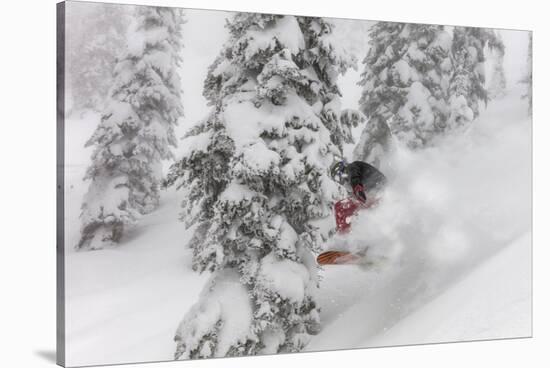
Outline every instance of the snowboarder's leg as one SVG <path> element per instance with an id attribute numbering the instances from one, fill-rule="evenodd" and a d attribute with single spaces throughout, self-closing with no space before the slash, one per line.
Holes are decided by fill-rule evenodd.
<path id="1" fill-rule="evenodd" d="M 346 233 L 350 231 L 351 225 L 351 220 L 357 211 L 359 207 L 357 203 L 352 198 L 348 198 L 343 200 L 336 202 L 334 206 L 334 210 L 336 223 L 336 228 L 338 233 Z"/>

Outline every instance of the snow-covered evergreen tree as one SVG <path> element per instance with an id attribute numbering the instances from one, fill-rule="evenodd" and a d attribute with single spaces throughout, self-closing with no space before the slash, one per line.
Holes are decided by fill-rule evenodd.
<path id="1" fill-rule="evenodd" d="M 94 4 L 74 2 L 67 7 L 69 14 L 67 28 L 67 76 L 68 90 L 71 101 L 72 110 L 90 109 L 101 111 L 113 81 L 113 73 L 119 52 L 124 49 L 126 35 L 130 21 L 131 7 L 115 4 Z"/>
<path id="2" fill-rule="evenodd" d="M 393 136 L 413 149 L 426 145 L 439 133 L 446 130 L 447 110 L 446 103 L 451 67 L 450 52 L 451 38 L 443 26 L 379 22 L 372 26 L 369 32 L 370 40 L 370 49 L 364 61 L 365 67 L 359 83 L 364 89 L 359 103 L 361 111 L 368 117 L 368 121 L 354 152 L 355 158 L 377 164 L 384 152 L 388 150 Z"/>
<path id="3" fill-rule="evenodd" d="M 448 126 L 455 128 L 466 126 L 474 120 L 479 114 L 480 102 L 487 103 L 489 98 L 487 89 L 485 87 L 485 62 L 486 58 L 484 52 L 485 48 L 504 53 L 504 46 L 501 40 L 497 36 L 494 30 L 485 28 L 461 27 L 455 27 L 453 33 L 452 51 L 453 69 L 453 74 L 451 79 L 449 95 L 449 102 L 451 109 Z"/>
<path id="4" fill-rule="evenodd" d="M 332 24 L 324 19 L 260 14 L 237 14 L 226 24 L 231 37 L 211 67 L 204 85 L 204 95 L 212 107 L 210 114 L 189 133 L 183 158 L 172 166 L 166 185 L 175 184 L 186 189 L 183 219 L 196 227 L 191 243 L 194 269 L 213 273 L 199 300 L 185 316 L 176 333 L 177 350 L 175 356 L 181 359 L 299 351 L 319 329 L 319 309 L 315 296 L 318 281 L 316 263 L 312 253 L 327 236 L 328 224 L 320 225 L 325 219 L 330 223 L 331 206 L 340 189 L 328 176 L 328 168 L 335 156 L 341 154 L 340 145 L 350 139 L 349 127 L 359 116 L 348 112 L 341 117 L 337 79 L 353 62 L 349 55 L 343 53 L 332 33 Z"/>
<path id="5" fill-rule="evenodd" d="M 491 51 L 491 61 L 492 67 L 491 76 L 488 87 L 489 97 L 491 99 L 498 99 L 503 97 L 506 93 L 507 83 L 503 65 L 504 59 L 504 48 L 496 48 Z M 496 35 L 499 41 L 499 43 L 503 45 L 502 38 L 498 32 Z"/>
<path id="6" fill-rule="evenodd" d="M 503 64 L 503 59 L 504 53 L 498 50 L 494 53 L 495 55 L 493 61 L 494 61 L 492 73 L 489 86 L 488 85 L 489 97 L 491 99 L 498 99 L 503 97 L 506 93 L 507 84 Z"/>
<path id="7" fill-rule="evenodd" d="M 184 17 L 178 9 L 155 7 L 137 7 L 135 21 L 130 30 L 126 55 L 116 64 L 114 82 L 100 123 L 86 145 L 95 147 L 91 164 L 84 178 L 92 181 L 83 202 L 81 217 L 81 240 L 76 247 L 94 249 L 101 248 L 106 243 L 119 242 L 125 226 L 136 221 L 139 216 L 152 210 L 158 205 L 161 160 L 172 158 L 171 146 L 176 147 L 174 128 L 183 112 L 180 81 L 177 70 L 181 62 L 179 52 L 181 48 L 181 28 Z"/>
<path id="8" fill-rule="evenodd" d="M 526 86 L 526 93 L 521 97 L 528 100 L 528 110 L 530 117 L 532 114 L 532 32 L 529 32 L 528 54 L 527 59 L 527 71 L 525 76 L 521 79 L 520 83 L 525 84 Z"/>

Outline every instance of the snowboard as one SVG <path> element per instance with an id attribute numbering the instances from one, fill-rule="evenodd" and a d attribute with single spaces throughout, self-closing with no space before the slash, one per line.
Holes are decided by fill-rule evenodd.
<path id="1" fill-rule="evenodd" d="M 317 257 L 317 263 L 320 265 L 350 265 L 359 264 L 363 263 L 364 255 L 355 254 L 347 251 L 330 250 L 321 253 Z"/>
<path id="2" fill-rule="evenodd" d="M 368 209 L 379 204 L 379 199 L 375 197 L 371 198 L 365 202 L 359 201 L 353 197 L 346 198 L 335 203 L 334 210 L 336 225 L 336 232 L 340 234 L 348 234 L 351 230 L 352 219 L 359 211 Z M 365 250 L 359 253 L 355 253 L 343 250 L 334 249 L 325 251 L 317 256 L 317 264 L 322 265 L 370 265 L 371 263 L 365 255 L 366 251 L 366 247 Z"/>
<path id="3" fill-rule="evenodd" d="M 375 260 L 368 256 L 366 250 L 359 253 L 355 253 L 347 251 L 337 250 L 330 250 L 321 253 L 317 257 L 317 262 L 319 266 L 332 266 L 355 265 L 365 270 L 375 269 L 383 265 L 388 260 L 384 257 L 377 257 Z"/>

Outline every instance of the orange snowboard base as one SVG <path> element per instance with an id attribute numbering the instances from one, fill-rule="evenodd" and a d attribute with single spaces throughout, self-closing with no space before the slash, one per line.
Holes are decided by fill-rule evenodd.
<path id="1" fill-rule="evenodd" d="M 359 263 L 362 257 L 358 255 L 345 251 L 325 251 L 317 256 L 317 263 L 320 265 L 351 265 Z"/>

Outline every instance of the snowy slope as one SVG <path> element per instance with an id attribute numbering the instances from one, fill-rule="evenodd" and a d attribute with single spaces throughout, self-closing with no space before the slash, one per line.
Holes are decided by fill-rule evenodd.
<path id="1" fill-rule="evenodd" d="M 310 351 L 372 347 L 479 340 L 488 339 L 531 336 L 531 267 L 530 236 L 526 235 L 506 247 L 500 252 L 472 270 L 447 288 L 441 290 L 440 294 L 426 300 L 424 304 L 415 307 L 414 298 L 404 297 L 393 289 L 384 289 L 377 286 L 378 277 L 364 278 L 361 283 L 357 281 L 357 269 L 348 268 L 338 270 L 340 286 L 345 283 L 341 280 L 355 280 L 352 284 L 333 294 L 328 301 L 330 308 L 325 310 L 326 326 L 321 334 L 316 337 L 308 347 Z M 338 298 L 349 299 L 350 292 L 355 294 L 355 299 L 348 306 L 338 303 Z M 407 314 L 411 309 L 415 311 Z"/>
<path id="2" fill-rule="evenodd" d="M 142 361 L 172 360 L 174 352 L 173 336 L 177 325 L 185 313 L 198 297 L 207 275 L 199 276 L 190 269 L 191 254 L 185 247 L 188 233 L 178 220 L 179 202 L 175 193 L 171 192 L 164 196 L 159 210 L 143 219 L 138 228 L 134 229 L 118 248 L 87 252 L 77 252 L 67 248 L 66 259 L 66 317 L 67 365 L 109 364 Z"/>
<path id="3" fill-rule="evenodd" d="M 67 150 L 65 178 L 65 231 L 66 247 L 65 252 L 66 338 L 67 366 L 108 364 L 129 362 L 169 360 L 173 359 L 174 347 L 173 337 L 178 323 L 197 297 L 208 275 L 199 276 L 190 269 L 191 253 L 185 246 L 189 234 L 178 220 L 180 201 L 179 194 L 172 190 L 162 193 L 160 208 L 152 214 L 143 217 L 139 224 L 128 233 L 119 247 L 100 251 L 78 252 L 73 249 L 79 237 L 79 208 L 87 183 L 82 180 L 91 149 L 83 149 L 85 142 L 97 124 L 99 115 L 90 113 L 72 116 L 66 121 L 67 137 L 66 144 Z"/>
<path id="4" fill-rule="evenodd" d="M 524 236 L 511 244 L 481 265 L 474 269 L 471 273 L 417 311 L 406 317 L 396 325 L 383 332 L 374 338 L 363 341 L 365 345 L 378 346 L 477 340 L 511 337 L 531 337 L 531 267 L 530 236 Z"/>

